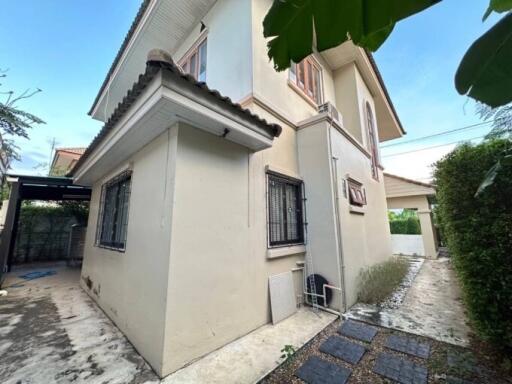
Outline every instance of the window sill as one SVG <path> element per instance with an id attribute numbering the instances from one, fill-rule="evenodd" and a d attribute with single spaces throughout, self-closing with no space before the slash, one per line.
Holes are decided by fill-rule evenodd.
<path id="1" fill-rule="evenodd" d="M 288 78 L 287 82 L 289 87 L 291 88 L 309 104 L 316 110 L 318 110 L 318 104 L 312 99 L 307 95 L 304 93 L 305 92 L 290 80 Z"/>
<path id="2" fill-rule="evenodd" d="M 306 248 L 305 245 L 292 245 L 294 246 L 290 246 L 275 248 L 271 248 L 267 250 L 267 257 L 268 259 L 272 259 L 289 256 L 304 253 L 306 252 Z"/>
<path id="3" fill-rule="evenodd" d="M 353 205 L 349 205 L 349 210 L 351 214 L 353 214 L 364 215 L 366 212 L 366 208 L 364 207 L 357 206 Z"/>
<path id="4" fill-rule="evenodd" d="M 118 248 L 104 245 L 98 244 L 94 245 L 98 248 L 100 248 L 116 252 L 121 253 L 125 253 L 125 249 L 127 248 Z"/>

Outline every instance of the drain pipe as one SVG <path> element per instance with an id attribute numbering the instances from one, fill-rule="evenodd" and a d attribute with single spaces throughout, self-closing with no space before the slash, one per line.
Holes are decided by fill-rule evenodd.
<path id="1" fill-rule="evenodd" d="M 328 131 L 329 151 L 329 155 L 332 160 L 332 181 L 335 198 L 335 212 L 336 218 L 335 222 L 336 226 L 336 238 L 338 250 L 340 265 L 338 272 L 341 289 L 338 289 L 341 291 L 340 300 L 342 301 L 342 305 L 340 305 L 340 312 L 343 307 L 343 313 L 347 312 L 345 281 L 345 267 L 343 255 L 340 218 L 338 185 L 337 179 L 338 171 L 338 157 L 333 156 L 332 149 L 332 121 L 330 121 Z"/>

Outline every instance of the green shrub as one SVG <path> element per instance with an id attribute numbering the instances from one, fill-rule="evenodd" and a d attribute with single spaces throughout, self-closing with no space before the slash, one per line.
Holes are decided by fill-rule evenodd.
<path id="1" fill-rule="evenodd" d="M 476 198 L 475 193 L 487 172 L 496 162 L 506 148 L 511 146 L 511 142 L 506 140 L 493 140 L 474 146 L 467 144 L 458 147 L 438 162 L 434 174 L 437 186 L 438 216 L 444 236 L 453 259 L 454 265 L 461 282 L 465 302 L 474 328 L 481 337 L 500 347 L 512 348 L 512 169 L 504 167 L 496 178 L 494 183 Z"/>
<path id="2" fill-rule="evenodd" d="M 403 280 L 409 268 L 409 264 L 406 259 L 399 257 L 392 257 L 391 259 L 385 262 L 377 264 L 361 271 L 359 277 L 359 287 L 358 300 L 363 303 L 374 304 L 381 302 L 388 297 Z"/>
<path id="3" fill-rule="evenodd" d="M 421 229 L 419 219 L 416 217 L 410 216 L 412 217 L 394 219 L 390 221 L 390 228 L 391 234 L 402 234 L 417 235 L 421 234 Z"/>

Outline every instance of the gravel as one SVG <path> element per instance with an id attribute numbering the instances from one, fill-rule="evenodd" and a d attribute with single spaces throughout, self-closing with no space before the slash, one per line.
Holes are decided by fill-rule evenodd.
<path id="1" fill-rule="evenodd" d="M 354 365 L 345 362 L 332 356 L 319 351 L 320 346 L 331 336 L 343 337 L 336 332 L 343 320 L 337 320 L 331 324 L 302 348 L 290 359 L 278 367 L 259 383 L 265 384 L 304 383 L 295 376 L 295 371 L 311 356 L 317 356 L 323 359 L 352 370 L 348 383 L 370 383 L 375 384 L 392 382 L 371 371 L 379 354 L 383 352 L 395 355 L 427 367 L 429 372 L 428 383 L 447 383 L 447 378 L 454 377 L 475 383 L 485 383 L 502 384 L 511 382 L 490 367 L 486 366 L 486 362 L 479 361 L 477 356 L 470 350 L 434 340 L 385 328 L 378 327 L 379 331 L 370 344 L 351 339 L 347 339 L 354 343 L 358 343 L 368 349 L 358 364 Z M 431 344 L 431 353 L 428 359 L 420 358 L 390 350 L 384 346 L 389 335 L 407 336 L 415 338 L 418 342 Z M 475 361 L 470 368 L 465 364 L 453 367 L 448 364 L 448 355 L 454 354 L 465 357 L 460 360 L 465 361 L 471 358 Z"/>

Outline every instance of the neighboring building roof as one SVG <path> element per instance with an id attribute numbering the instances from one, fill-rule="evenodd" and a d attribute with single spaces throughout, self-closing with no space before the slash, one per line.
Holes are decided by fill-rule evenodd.
<path id="1" fill-rule="evenodd" d="M 83 154 L 87 148 L 81 147 L 69 147 L 67 148 L 56 148 L 50 167 L 49 174 L 54 176 L 57 174 L 66 174 L 70 170 Z"/>
<path id="2" fill-rule="evenodd" d="M 197 88 L 206 95 L 214 98 L 223 103 L 225 107 L 240 115 L 258 125 L 272 136 L 277 137 L 281 134 L 282 128 L 278 124 L 269 123 L 265 120 L 254 114 L 249 110 L 244 108 L 239 104 L 234 102 L 228 97 L 223 96 L 216 90 L 210 89 L 204 82 L 200 82 L 190 75 L 182 73 L 180 68 L 176 66 L 169 55 L 160 50 L 154 50 L 149 53 L 145 73 L 140 75 L 138 79 L 133 85 L 121 102 L 117 106 L 115 110 L 80 158 L 68 175 L 71 176 L 74 172 L 90 155 L 128 110 L 147 86 L 155 77 L 160 71 L 164 71 L 172 78 L 176 80 L 183 79 Z"/>
<path id="3" fill-rule="evenodd" d="M 412 196 L 427 195 L 425 196 L 435 195 L 436 191 L 436 187 L 434 184 L 421 182 L 411 179 L 387 173 L 384 173 L 384 178 L 386 194 L 387 198 L 396 197 Z M 390 181 L 394 178 L 394 182 Z"/>
<path id="4" fill-rule="evenodd" d="M 396 120 L 402 133 L 407 134 L 403 126 L 392 101 L 388 91 L 381 74 L 376 63 L 372 53 L 369 50 L 365 49 L 365 52 L 370 62 L 379 82 L 387 101 Z"/>
<path id="5" fill-rule="evenodd" d="M 87 147 L 73 147 L 69 148 L 58 148 L 57 147 L 56 152 L 65 152 L 77 155 L 81 155 L 85 152 L 86 148 Z"/>

